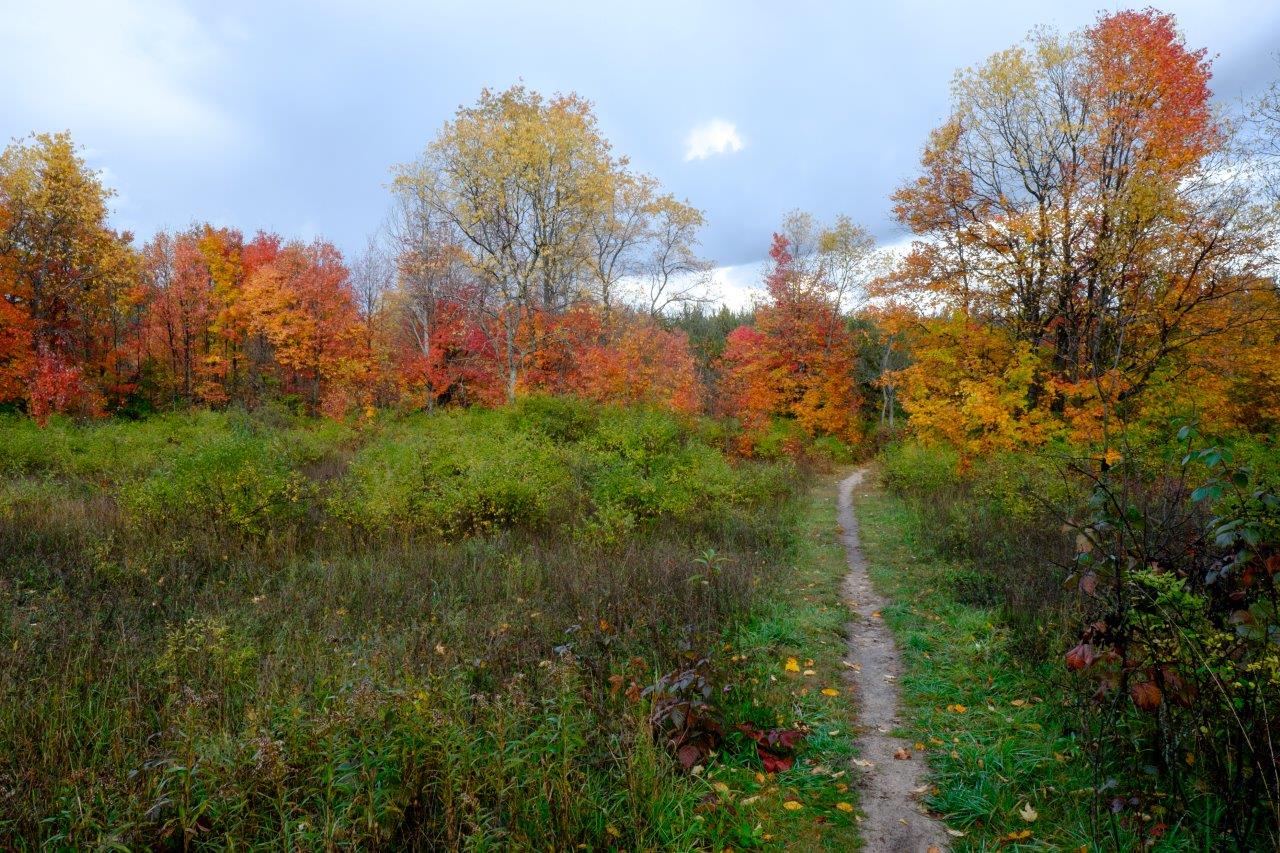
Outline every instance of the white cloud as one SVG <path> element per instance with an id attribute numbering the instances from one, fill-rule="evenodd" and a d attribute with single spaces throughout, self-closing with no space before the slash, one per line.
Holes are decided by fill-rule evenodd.
<path id="1" fill-rule="evenodd" d="M 718 301 L 732 310 L 739 311 L 751 308 L 756 300 L 764 295 L 762 284 L 766 263 L 762 260 L 738 265 L 719 266 L 713 269 L 711 274 L 713 285 L 717 291 Z"/>
<path id="2" fill-rule="evenodd" d="M 9 104 L 3 125 L 20 121 L 24 126 L 3 128 L 14 136 L 33 130 L 102 130 L 162 146 L 176 143 L 215 148 L 237 141 L 242 131 L 231 117 L 200 90 L 228 62 L 218 44 L 195 16 L 176 4 L 155 0 L 124 0 L 114 3 L 55 0 L 14 4 L 4 11 L 5 24 L 0 39 L 0 73 L 7 82 L 6 94 L 18 102 Z"/>
<path id="3" fill-rule="evenodd" d="M 686 141 L 685 161 L 701 160 L 716 155 L 740 151 L 745 146 L 742 139 L 733 123 L 716 118 L 696 126 L 690 131 Z"/>

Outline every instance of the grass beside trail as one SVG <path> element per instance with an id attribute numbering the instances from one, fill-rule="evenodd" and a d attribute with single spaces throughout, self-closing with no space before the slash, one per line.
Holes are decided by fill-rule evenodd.
<path id="1" fill-rule="evenodd" d="M 871 484 L 856 497 L 860 531 L 873 582 L 893 603 L 882 612 L 902 648 L 906 673 L 901 682 L 910 724 L 902 735 L 924 744 L 932 772 L 927 805 L 944 818 L 952 833 L 953 850 L 1200 850 L 1199 840 L 1175 826 L 1163 827 L 1159 805 L 1140 814 L 1094 815 L 1095 790 L 1117 784 L 1097 777 L 1072 730 L 1070 710 L 1063 707 L 1055 683 L 1054 662 L 1030 666 L 1009 652 L 1007 634 L 996 609 L 969 605 L 960 599 L 969 571 L 963 564 L 934 557 L 920 534 L 919 521 L 906 504 Z"/>
<path id="2" fill-rule="evenodd" d="M 741 629 L 734 645 L 739 656 L 749 662 L 746 691 L 734 691 L 738 706 L 730 716 L 752 719 L 758 726 L 797 727 L 809 731 L 794 768 L 782 774 L 760 774 L 754 754 L 730 758 L 709 777 L 741 792 L 741 802 L 753 804 L 763 817 L 758 840 L 796 850 L 851 850 L 862 846 L 857 832 L 857 798 L 850 766 L 854 751 L 856 708 L 844 678 L 845 628 L 850 615 L 842 599 L 842 582 L 848 568 L 837 536 L 835 480 L 824 477 L 797 506 L 797 532 L 792 563 L 763 580 L 762 607 Z M 769 709 L 787 709 L 770 719 L 760 711 Z"/>

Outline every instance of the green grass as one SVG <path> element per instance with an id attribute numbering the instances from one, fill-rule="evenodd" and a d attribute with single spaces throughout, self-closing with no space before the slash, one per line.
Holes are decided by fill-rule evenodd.
<path id="1" fill-rule="evenodd" d="M 759 463 L 726 458 L 716 426 L 650 411 L 535 399 L 512 408 L 334 424 L 268 414 L 200 413 L 82 426 L 59 420 L 44 431 L 17 417 L 0 419 L 0 736 L 0 834 L 11 847 L 121 848 L 175 846 L 255 848 L 700 849 L 782 846 L 848 850 L 856 833 L 845 766 L 852 747 L 850 704 L 841 682 L 840 560 L 829 489 L 810 500 L 805 474 L 786 461 Z M 634 694 L 701 659 L 724 740 L 694 773 L 683 773 L 650 719 L 652 699 Z M 793 770 L 767 776 L 739 723 L 804 727 L 810 733 Z M 812 662 L 813 677 L 784 671 L 789 656 Z"/>
<path id="2" fill-rule="evenodd" d="M 873 582 L 893 603 L 882 612 L 902 648 L 906 672 L 901 682 L 910 722 L 903 735 L 926 745 L 932 785 L 926 804 L 955 831 L 965 833 L 953 839 L 954 850 L 1203 850 L 1205 842 L 1164 812 L 1159 795 L 1143 794 L 1141 805 L 1114 815 L 1106 805 L 1113 797 L 1147 789 L 1140 768 L 1108 774 L 1092 766 L 1076 730 L 1074 712 L 1064 704 L 1064 674 L 1058 661 L 1030 664 L 1011 648 L 1011 632 L 995 609 L 964 603 L 956 596 L 973 569 L 962 562 L 938 558 L 921 533 L 921 520 L 905 502 L 873 486 L 860 495 L 857 503 L 860 531 Z M 1028 822 L 1021 813 L 1029 804 L 1036 818 Z M 1030 831 L 1025 839 L 1010 836 Z"/>

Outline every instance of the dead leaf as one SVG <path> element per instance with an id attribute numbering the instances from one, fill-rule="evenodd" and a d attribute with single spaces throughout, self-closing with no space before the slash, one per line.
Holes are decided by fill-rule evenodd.
<path id="1" fill-rule="evenodd" d="M 832 697 L 839 696 L 839 690 L 830 687 L 822 689 L 821 693 L 826 696 Z"/>
<path id="2" fill-rule="evenodd" d="M 790 811 L 797 811 L 803 809 L 803 804 L 794 800 L 788 800 L 783 803 L 784 808 Z"/>
<path id="3" fill-rule="evenodd" d="M 1038 813 L 1030 803 L 1026 803 L 1023 808 L 1019 810 L 1019 816 L 1026 822 L 1031 823 L 1036 821 L 1038 817 Z"/>
<path id="4" fill-rule="evenodd" d="M 894 753 L 893 758 L 899 760 L 908 760 L 912 758 L 911 754 L 904 748 L 899 748 Z"/>
<path id="5" fill-rule="evenodd" d="M 792 657 L 786 660 L 785 665 L 785 671 L 790 672 L 799 672 L 800 670 L 799 664 L 796 658 Z"/>
<path id="6" fill-rule="evenodd" d="M 850 812 L 854 811 L 854 807 L 850 803 L 846 802 L 836 802 L 836 808 L 841 811 L 846 812 Z"/>

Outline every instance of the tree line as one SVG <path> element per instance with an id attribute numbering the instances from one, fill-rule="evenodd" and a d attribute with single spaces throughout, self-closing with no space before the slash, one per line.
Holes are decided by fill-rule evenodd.
<path id="1" fill-rule="evenodd" d="M 1172 17 L 1150 9 L 1106 14 L 1079 33 L 1044 30 L 955 77 L 950 115 L 926 140 L 918 175 L 893 196 L 895 215 L 916 240 L 900 259 L 879 254 L 868 231 L 843 217 L 825 225 L 795 213 L 774 237 L 762 298 L 741 324 L 708 313 L 710 262 L 697 253 L 703 214 L 613 152 L 586 101 L 574 94 L 545 97 L 522 86 L 483 94 L 446 122 L 419 158 L 391 170 L 392 213 L 371 249 L 349 264 L 332 244 L 200 224 L 156 235 L 140 248 L 109 224 L 110 194 L 66 134 L 38 135 L 13 143 L 0 158 L 0 401 L 41 418 L 57 411 L 85 416 L 184 405 L 223 406 L 285 396 L 308 410 L 337 416 L 371 407 L 501 403 L 533 390 L 729 414 L 746 427 L 746 444 L 780 418 L 805 434 L 854 441 L 906 414 L 914 431 L 975 452 L 1067 439 L 1096 440 L 1116 418 L 1148 417 L 1191 406 L 1226 425 L 1261 432 L 1280 421 L 1280 303 L 1276 292 L 1278 91 L 1236 117 L 1212 107 L 1208 56 L 1187 46 Z"/>

